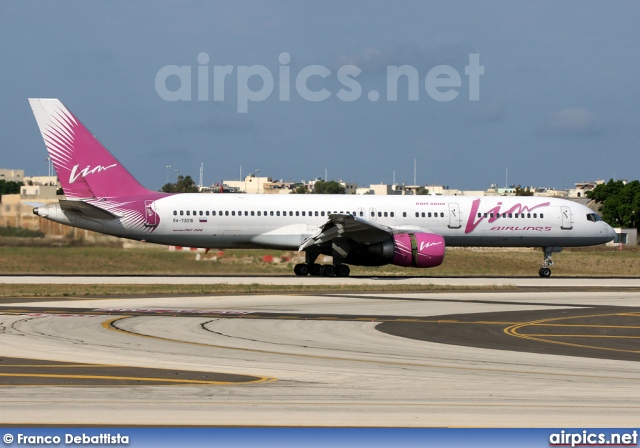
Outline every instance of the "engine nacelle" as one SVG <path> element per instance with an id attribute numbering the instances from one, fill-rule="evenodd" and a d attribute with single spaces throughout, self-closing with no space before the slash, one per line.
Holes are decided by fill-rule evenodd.
<path id="1" fill-rule="evenodd" d="M 416 232 L 417 233 L 397 234 L 393 235 L 393 239 L 370 246 L 369 253 L 395 265 L 406 267 L 411 267 L 426 268 L 439 266 L 443 262 L 445 253 L 445 245 L 444 238 L 440 235 L 436 234 Z"/>
<path id="2" fill-rule="evenodd" d="M 445 252 L 445 244 L 444 239 L 441 235 L 425 233 L 410 233 L 408 234 L 398 234 L 394 235 L 394 255 L 392 263 L 399 266 L 410 267 L 426 268 L 438 266 L 443 263 Z"/>

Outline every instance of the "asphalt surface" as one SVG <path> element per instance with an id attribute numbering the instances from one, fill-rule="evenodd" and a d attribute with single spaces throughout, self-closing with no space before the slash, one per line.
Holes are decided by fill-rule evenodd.
<path id="1" fill-rule="evenodd" d="M 593 285 L 542 287 L 520 286 L 511 291 L 439 292 L 335 293 L 119 297 L 1 298 L 0 304 L 0 386 L 6 411 L 0 420 L 5 424 L 56 424 L 229 425 L 326 426 L 632 426 L 640 409 L 640 293 L 636 286 Z"/>

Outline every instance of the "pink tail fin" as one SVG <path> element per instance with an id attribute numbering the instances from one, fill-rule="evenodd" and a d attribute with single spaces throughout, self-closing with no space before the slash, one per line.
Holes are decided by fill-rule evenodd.
<path id="1" fill-rule="evenodd" d="M 46 146 L 64 192 L 68 199 L 109 198 L 113 197 L 141 195 L 149 192 L 121 164 L 90 132 L 58 99 L 29 99 L 34 114 Z"/>

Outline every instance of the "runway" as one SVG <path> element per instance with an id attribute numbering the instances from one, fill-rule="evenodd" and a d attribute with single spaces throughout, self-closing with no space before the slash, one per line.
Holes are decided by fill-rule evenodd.
<path id="1" fill-rule="evenodd" d="M 633 287 L 611 291 L 605 286 L 593 291 L 528 290 L 517 292 L 433 292 L 427 293 L 247 295 L 190 297 L 6 299 L 0 303 L 0 386 L 3 396 L 2 424 L 32 424 L 358 426 L 635 426 L 640 408 L 640 293 Z"/>
<path id="2" fill-rule="evenodd" d="M 310 276 L 300 277 L 291 274 L 276 276 L 249 276 L 237 275 L 203 276 L 177 275 L 173 276 L 139 275 L 135 276 L 119 275 L 100 276 L 92 275 L 0 275 L 0 284 L 140 284 L 196 284 L 200 285 L 215 284 L 248 285 L 256 283 L 268 285 L 317 285 L 321 286 L 342 285 L 425 285 L 468 286 L 510 286 L 544 288 L 564 287 L 575 288 L 640 288 L 640 277 L 597 278 L 589 277 L 561 277 L 541 278 L 536 276 L 526 277 L 404 277 L 383 276 L 379 277 L 355 276 L 340 278 L 314 277 Z"/>

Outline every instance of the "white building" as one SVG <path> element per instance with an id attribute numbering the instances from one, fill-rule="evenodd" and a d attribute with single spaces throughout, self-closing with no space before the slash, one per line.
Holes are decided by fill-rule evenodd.
<path id="1" fill-rule="evenodd" d="M 613 241 L 606 244 L 612 246 L 618 245 L 633 246 L 637 246 L 637 229 L 633 228 L 614 228 L 616 235 Z"/>

